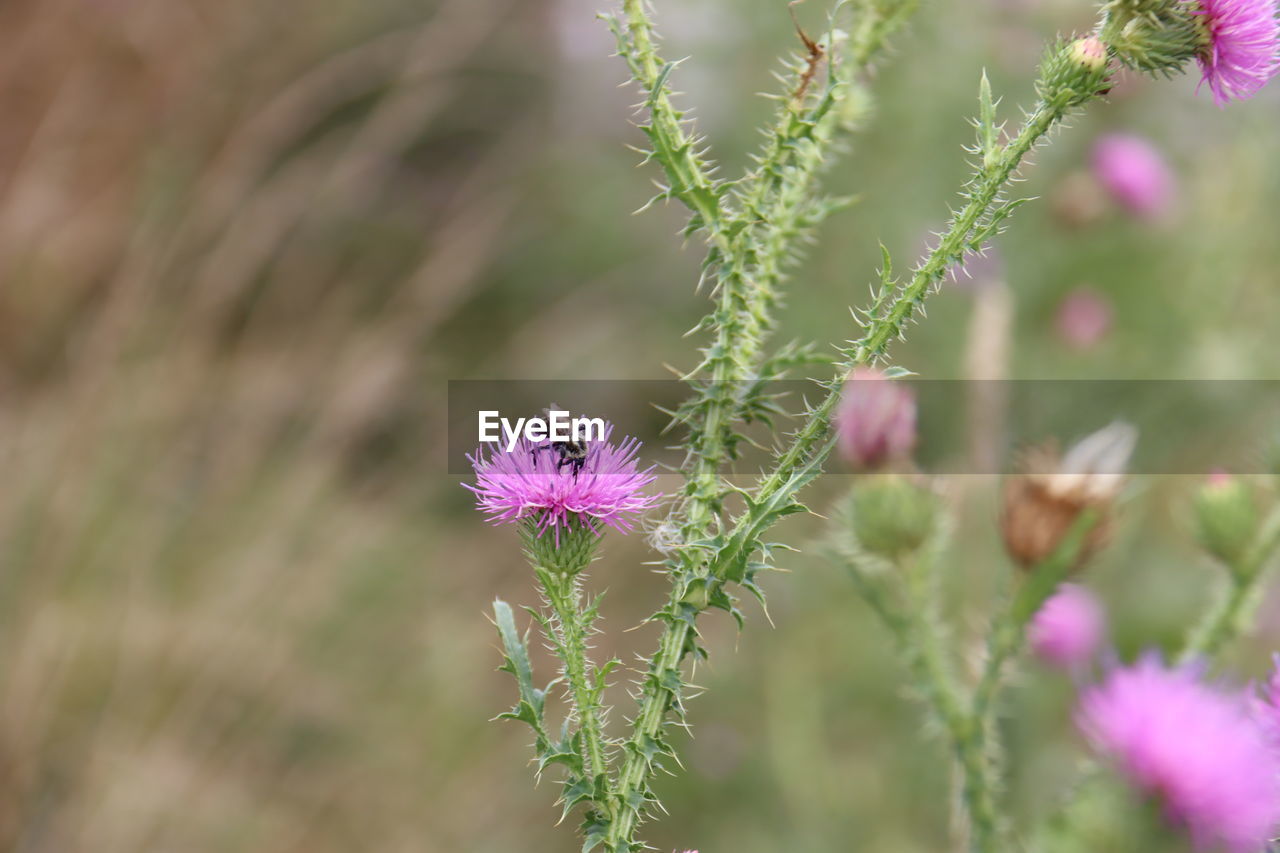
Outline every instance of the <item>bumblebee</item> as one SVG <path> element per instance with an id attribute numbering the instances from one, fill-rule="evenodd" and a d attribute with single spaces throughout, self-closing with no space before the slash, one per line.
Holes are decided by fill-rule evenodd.
<path id="1" fill-rule="evenodd" d="M 588 442 L 584 440 L 555 441 L 533 448 L 533 453 L 546 450 L 554 450 L 558 453 L 557 470 L 571 466 L 575 480 L 585 465 L 588 455 Z"/>
<path id="2" fill-rule="evenodd" d="M 552 450 L 557 453 L 557 471 L 567 466 L 571 467 L 575 480 L 587 461 L 589 449 L 589 442 L 584 439 L 576 440 L 570 439 L 563 441 L 552 440 L 547 444 L 543 444 L 533 448 L 532 453 L 536 455 L 539 451 Z M 552 410 L 556 409 L 555 403 L 551 407 L 543 411 L 550 420 Z"/>

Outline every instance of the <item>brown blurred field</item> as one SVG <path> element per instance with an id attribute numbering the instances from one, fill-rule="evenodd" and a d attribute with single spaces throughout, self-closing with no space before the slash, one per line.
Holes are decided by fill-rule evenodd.
<path id="1" fill-rule="evenodd" d="M 216 851 L 546 851 L 575 849 L 570 822 L 556 828 L 552 784 L 533 788 L 523 730 L 486 721 L 512 702 L 485 612 L 492 597 L 535 602 L 512 532 L 486 529 L 447 470 L 442 430 L 446 378 L 652 378 L 693 359 L 682 333 L 700 316 L 697 246 L 681 246 L 675 208 L 630 216 L 650 195 L 651 171 L 637 168 L 628 89 L 592 0 L 284 0 L 274 3 L 137 0 L 9 0 L 0 10 L 0 849 L 33 853 L 212 853 Z M 1021 214 L 1004 247 L 1014 315 L 1010 376 L 1275 377 L 1276 350 L 1280 92 L 1222 113 L 1182 82 L 1130 84 L 1042 156 L 1027 191 L 1050 198 Z M 901 694 L 893 659 L 844 577 L 811 557 L 798 557 L 790 575 L 770 578 L 772 629 L 756 608 L 742 637 L 713 617 L 685 776 L 661 783 L 671 816 L 651 833 L 659 850 L 948 850 L 946 765 Z M 826 342 L 850 336 L 845 306 L 863 301 L 882 239 L 906 260 L 941 218 L 960 178 L 978 72 L 984 65 L 1012 103 L 1026 97 L 1040 40 L 1090 21 L 1088 3 L 935 0 L 877 80 L 878 115 L 832 183 L 863 200 L 831 221 L 795 281 L 785 333 Z M 671 56 L 693 55 L 679 80 L 731 171 L 745 163 L 776 57 L 795 38 L 781 0 L 658 2 Z M 1097 570 L 1097 583 L 1123 618 L 1122 650 L 1175 638 L 1211 579 L 1185 531 L 1185 481 L 1157 481 Z M 1108 210 L 1085 225 L 1061 213 L 1095 135 L 1116 128 L 1144 131 L 1167 151 L 1181 178 L 1181 203 L 1170 221 L 1144 226 Z M 1021 696 L 1016 798 L 1024 813 L 1042 809 L 1070 765 L 1069 685 L 1036 673 Z M 638 538 L 610 540 L 595 578 L 610 591 L 601 654 L 647 652 L 651 630 L 632 631 L 662 594 Z M 962 625 L 1001 581 L 990 488 L 956 491 L 964 529 L 954 585 Z M 973 300 L 960 289 L 942 295 L 899 356 L 924 376 L 961 375 Z M 1110 295 L 1118 320 L 1108 342 L 1083 354 L 1053 338 L 1052 315 L 1063 295 L 1083 283 Z M 1280 638 L 1272 606 L 1262 634 L 1239 660 L 1252 668 Z M 802 544 L 818 533 L 815 521 L 799 520 L 785 534 Z"/>

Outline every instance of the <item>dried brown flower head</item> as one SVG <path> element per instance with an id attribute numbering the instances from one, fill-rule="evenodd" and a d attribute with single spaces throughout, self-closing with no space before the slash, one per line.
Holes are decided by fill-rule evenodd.
<path id="1" fill-rule="evenodd" d="M 1032 567 L 1051 557 L 1085 509 L 1093 509 L 1098 515 L 1098 521 L 1088 533 L 1077 559 L 1077 568 L 1104 545 L 1110 532 L 1110 508 L 1124 481 L 1124 473 L 1136 442 L 1137 430 L 1129 424 L 1116 422 L 1086 437 L 1061 456 L 1052 445 L 1031 449 L 1022 456 L 1020 472 L 1006 480 L 1000 525 L 1007 551 L 1014 561 L 1025 568 Z"/>

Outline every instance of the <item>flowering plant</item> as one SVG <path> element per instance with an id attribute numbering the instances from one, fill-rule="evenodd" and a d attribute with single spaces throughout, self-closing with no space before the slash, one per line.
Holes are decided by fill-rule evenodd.
<path id="1" fill-rule="evenodd" d="M 654 202 L 676 201 L 690 211 L 685 234 L 705 240 L 713 307 L 695 328 L 709 339 L 687 377 L 692 394 L 672 415 L 684 435 L 683 487 L 661 501 L 664 520 L 653 519 L 669 593 L 652 618 L 662 632 L 638 679 L 634 710 L 621 734 L 612 734 L 603 695 L 619 661 L 593 662 L 587 645 L 599 612 L 584 573 L 606 535 L 625 532 L 660 504 L 635 442 L 529 442 L 472 458 L 478 506 L 494 521 L 518 523 L 547 607 L 532 613 L 563 668 L 550 685 L 539 686 L 511 608 L 499 600 L 493 614 L 520 697 L 507 716 L 533 728 L 536 774 L 557 774 L 564 813 L 581 812 L 582 850 L 643 850 L 639 827 L 659 811 L 653 777 L 679 766 L 669 727 L 686 724 L 687 659 L 705 657 L 698 621 L 707 609 L 724 609 L 742 625 L 741 590 L 763 600 L 759 577 L 788 545 L 767 539 L 777 521 L 808 509 L 798 498 L 835 449 L 865 472 L 835 513 L 826 553 L 844 568 L 895 641 L 918 693 L 953 755 L 972 850 L 1015 849 L 1001 797 L 1002 751 L 995 715 L 1011 670 L 1027 645 L 1044 660 L 1093 679 L 1105 633 L 1100 606 L 1078 585 L 1069 582 L 1108 541 L 1137 433 L 1117 422 L 1059 454 L 1045 447 L 1028 453 L 1021 472 L 1007 480 L 999 528 L 1011 560 L 1021 571 L 1006 601 L 995 610 L 977 676 L 965 683 L 945 649 L 937 580 L 949 530 L 948 513 L 931 481 L 910 466 L 918 412 L 888 354 L 942 282 L 998 235 L 1025 200 L 1007 195 L 1025 160 L 1073 115 L 1106 96 L 1120 67 L 1165 77 L 1197 63 L 1216 102 L 1249 97 L 1277 71 L 1276 0 L 1106 0 L 1093 32 L 1049 44 L 1035 78 L 1036 101 L 1016 129 L 1006 130 L 988 79 L 979 80 L 974 169 L 943 232 L 911 273 L 897 278 L 886 250 L 870 304 L 856 311 L 854 340 L 837 345 L 834 369 L 757 481 L 746 488 L 726 478 L 751 422 L 769 421 L 777 406 L 764 387 L 798 366 L 826 363 L 806 349 L 770 345 L 789 260 L 817 224 L 842 202 L 822 193 L 821 173 L 868 112 L 868 73 L 917 10 L 917 0 L 836 0 L 824 35 L 799 34 L 803 51 L 789 62 L 765 144 L 747 173 L 735 182 L 720 179 L 671 88 L 677 65 L 662 58 L 644 0 L 625 0 L 609 22 L 641 97 L 646 159 L 661 169 L 664 181 Z M 1107 764 L 1113 764 L 1200 845 L 1260 850 L 1277 826 L 1276 761 L 1266 745 L 1275 720 L 1270 692 L 1247 701 L 1186 668 L 1170 670 L 1149 657 L 1130 670 L 1117 665 L 1081 698 L 1079 726 Z M 1223 599 L 1189 638 L 1179 663 L 1211 659 L 1243 629 L 1244 614 L 1280 541 L 1280 514 L 1241 523 L 1241 502 L 1208 497 L 1197 503 L 1210 550 L 1229 567 Z M 1099 169 L 1122 204 L 1149 216 L 1170 194 L 1159 161 L 1131 146 L 1100 153 Z M 1070 804 L 1040 836 L 1046 849 L 1081 831 Z M 558 734 L 546 722 L 551 686 L 562 686 L 570 710 Z M 1206 735 L 1200 746 L 1174 742 L 1179 724 Z M 1089 771 L 1070 800 L 1085 803 L 1098 772 Z"/>

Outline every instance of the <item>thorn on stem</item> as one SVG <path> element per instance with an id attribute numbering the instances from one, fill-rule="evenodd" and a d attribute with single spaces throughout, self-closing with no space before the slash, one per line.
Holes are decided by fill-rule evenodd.
<path id="1" fill-rule="evenodd" d="M 793 95 L 793 99 L 798 102 L 802 100 L 816 74 L 819 65 L 824 57 L 824 49 L 807 35 L 801 26 L 795 13 L 794 6 L 804 0 L 790 0 L 787 6 L 798 35 L 803 44 L 806 51 L 806 67 L 800 78 L 799 84 Z"/>

